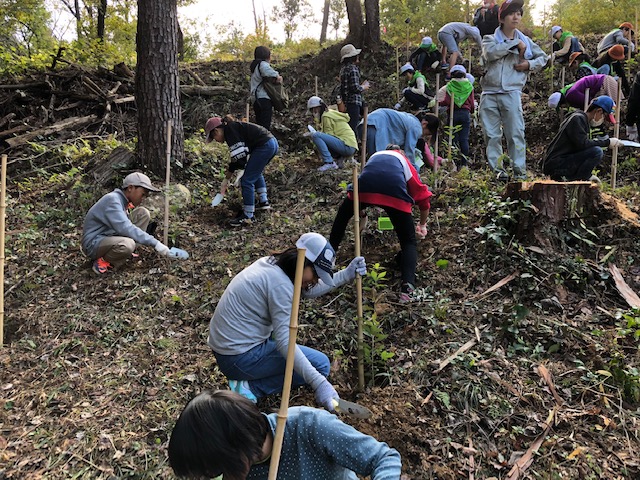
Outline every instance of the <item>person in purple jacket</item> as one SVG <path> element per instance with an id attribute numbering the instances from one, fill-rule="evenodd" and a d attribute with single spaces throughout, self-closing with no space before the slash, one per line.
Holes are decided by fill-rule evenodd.
<path id="1" fill-rule="evenodd" d="M 249 400 L 233 392 L 222 390 L 214 391 L 208 390 L 199 394 L 189 402 L 180 415 L 172 432 L 168 448 L 169 462 L 176 476 L 190 478 L 211 478 L 264 480 L 268 478 L 277 422 L 277 413 L 264 414 Z M 366 477 L 372 480 L 399 480 L 401 473 L 401 456 L 396 450 L 342 422 L 337 416 L 322 410 L 303 406 L 288 408 L 277 478 L 281 480 L 355 480 Z"/>
<path id="2" fill-rule="evenodd" d="M 614 99 L 617 95 L 618 85 L 615 79 L 609 75 L 599 74 L 585 76 L 569 87 L 563 95 L 562 92 L 556 92 L 549 97 L 549 105 L 552 107 L 567 104 L 572 107 L 584 110 L 585 104 L 589 104 L 591 100 L 604 94 Z"/>

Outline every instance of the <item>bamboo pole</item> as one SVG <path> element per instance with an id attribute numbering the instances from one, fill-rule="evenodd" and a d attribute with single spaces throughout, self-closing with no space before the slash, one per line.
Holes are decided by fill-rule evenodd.
<path id="1" fill-rule="evenodd" d="M 590 93 L 590 88 L 586 88 L 585 90 L 584 109 L 585 113 L 587 111 L 590 101 L 589 97 Z"/>
<path id="2" fill-rule="evenodd" d="M 364 367 L 364 343 L 363 320 L 363 306 L 362 279 L 360 275 L 356 273 L 357 312 L 357 334 L 358 348 L 357 352 L 358 370 L 358 387 L 361 392 L 365 389 Z M 358 177 L 359 171 L 358 165 L 354 163 L 352 176 L 354 213 L 354 223 L 355 257 L 361 256 L 360 216 Z M 363 129 L 361 155 L 361 166 L 363 169 L 366 162 L 368 114 L 368 109 L 365 105 L 363 116 Z"/>
<path id="3" fill-rule="evenodd" d="M 297 248 L 297 254 L 296 272 L 294 279 L 294 290 L 293 301 L 290 318 L 289 333 L 289 339 L 285 369 L 283 390 L 282 392 L 280 409 L 277 416 L 276 432 L 273 444 L 268 479 L 275 480 L 277 476 L 283 441 L 286 422 L 288 414 L 288 409 L 296 348 L 298 324 L 298 319 L 302 280 L 304 268 L 306 248 Z"/>
<path id="4" fill-rule="evenodd" d="M 245 121 L 248 122 L 249 122 L 250 118 L 250 104 L 248 101 L 245 106 Z"/>
<path id="5" fill-rule="evenodd" d="M 455 104 L 454 101 L 454 93 L 449 91 L 450 98 L 449 121 L 449 135 L 448 156 L 448 160 L 450 161 L 452 160 L 452 156 L 453 132 L 453 120 Z"/>
<path id="6" fill-rule="evenodd" d="M 562 89 L 565 85 L 565 70 L 566 70 L 565 66 L 563 66 L 561 72 L 561 87 Z"/>
<path id="7" fill-rule="evenodd" d="M 0 202 L 0 348 L 2 348 L 4 344 L 4 275 L 5 253 L 5 226 L 6 204 L 6 177 L 7 155 L 3 154 L 1 158 Z"/>
<path id="8" fill-rule="evenodd" d="M 618 78 L 618 89 L 616 102 L 616 106 L 615 117 L 616 123 L 614 127 L 614 137 L 619 139 L 620 119 L 620 105 L 622 93 L 622 85 L 621 80 L 622 79 Z M 611 172 L 611 188 L 614 189 L 616 188 L 617 178 L 617 171 L 618 149 L 619 151 L 617 144 L 613 149 L 612 163 Z"/>
<path id="9" fill-rule="evenodd" d="M 399 48 L 400 47 L 396 46 L 396 64 L 397 80 L 396 85 L 397 101 L 399 104 L 400 100 L 400 76 L 399 72 L 400 68 L 399 61 Z"/>
<path id="10" fill-rule="evenodd" d="M 435 132 L 434 151 L 434 159 L 433 172 L 437 174 L 438 166 L 438 155 L 439 151 L 438 142 L 438 137 L 437 132 Z M 438 95 L 440 87 L 440 73 L 436 73 L 436 82 L 435 101 L 434 112 L 437 117 L 438 115 Z"/>
<path id="11" fill-rule="evenodd" d="M 170 167 L 172 144 L 172 120 L 167 120 L 167 134 L 166 157 L 165 187 L 165 200 L 164 223 L 164 227 L 163 244 L 168 245 L 169 217 L 169 195 L 170 173 Z"/>

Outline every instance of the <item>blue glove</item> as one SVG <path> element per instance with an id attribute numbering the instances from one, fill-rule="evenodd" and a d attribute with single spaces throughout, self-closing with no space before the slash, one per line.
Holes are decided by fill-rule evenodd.
<path id="1" fill-rule="evenodd" d="M 355 279 L 356 273 L 362 276 L 366 275 L 367 271 L 366 264 L 364 257 L 360 256 L 354 258 L 346 268 L 348 275 L 350 279 Z"/>
<path id="2" fill-rule="evenodd" d="M 323 383 L 318 386 L 315 391 L 315 398 L 318 404 L 322 405 L 326 410 L 331 411 L 335 411 L 333 400 L 336 399 L 336 400 L 340 398 L 338 394 L 332 385 L 325 379 Z"/>

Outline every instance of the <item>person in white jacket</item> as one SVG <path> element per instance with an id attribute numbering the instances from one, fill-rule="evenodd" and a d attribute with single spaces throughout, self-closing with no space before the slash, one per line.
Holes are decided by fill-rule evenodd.
<path id="1" fill-rule="evenodd" d="M 483 38 L 481 59 L 486 73 L 481 79 L 482 93 L 479 106 L 479 116 L 485 137 L 487 158 L 491 168 L 497 175 L 498 181 L 509 181 L 509 176 L 505 168 L 502 144 L 502 132 L 506 138 L 508 154 L 513 166 L 513 173 L 516 180 L 523 180 L 526 176 L 526 154 L 525 127 L 521 99 L 521 92 L 527 80 L 527 72 L 543 69 L 549 58 L 536 43 L 518 30 L 523 12 L 523 0 L 507 0 L 500 6 L 499 13 L 500 25 L 492 35 L 487 35 Z"/>

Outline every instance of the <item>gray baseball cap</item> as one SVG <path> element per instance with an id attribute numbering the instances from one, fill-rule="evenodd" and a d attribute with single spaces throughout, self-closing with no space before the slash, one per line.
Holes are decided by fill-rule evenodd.
<path id="1" fill-rule="evenodd" d="M 124 189 L 130 186 L 142 187 L 149 191 L 156 192 L 160 192 L 161 190 L 153 186 L 148 176 L 140 172 L 135 172 L 130 174 L 125 177 L 122 184 L 122 188 Z"/>

